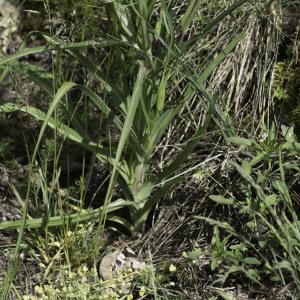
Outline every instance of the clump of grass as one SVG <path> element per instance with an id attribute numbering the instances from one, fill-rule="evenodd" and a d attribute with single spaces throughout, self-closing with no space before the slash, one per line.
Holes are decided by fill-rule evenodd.
<path id="1" fill-rule="evenodd" d="M 23 208 L 23 220 L 0 223 L 0 229 L 20 229 L 14 259 L 18 258 L 25 230 L 37 229 L 38 250 L 45 266 L 45 277 L 61 263 L 68 260 L 68 271 L 56 288 L 50 285 L 38 286 L 35 293 L 41 297 L 66 297 L 68 293 L 84 292 L 83 298 L 95 293 L 101 295 L 103 286 L 97 291 L 80 279 L 84 262 L 93 257 L 91 282 L 96 281 L 95 267 L 106 220 L 120 224 L 133 234 L 144 232 L 146 222 L 160 200 L 166 198 L 171 191 L 178 191 L 189 173 L 196 169 L 191 158 L 199 159 L 199 148 L 207 130 L 218 128 L 230 143 L 244 147 L 246 156 L 251 158 L 233 164 L 239 174 L 232 191 L 228 188 L 216 189 L 222 195 L 210 195 L 216 206 L 206 205 L 206 211 L 189 223 L 181 220 L 172 233 L 166 232 L 166 225 L 161 226 L 156 251 L 180 229 L 202 235 L 195 228 L 199 219 L 212 225 L 210 246 L 203 249 L 184 244 L 185 257 L 181 258 L 182 266 L 175 271 L 175 262 L 169 263 L 169 271 L 174 273 L 172 281 L 145 274 L 136 291 L 139 296 L 152 295 L 157 296 L 157 287 L 164 286 L 158 291 L 164 295 L 164 289 L 169 289 L 181 279 L 175 273 L 189 268 L 195 271 L 199 266 L 199 260 L 210 266 L 210 271 L 219 275 L 214 285 L 226 285 L 235 274 L 243 274 L 242 281 L 262 285 L 266 279 L 284 283 L 293 281 L 299 289 L 296 261 L 298 221 L 287 187 L 285 174 L 291 171 L 282 160 L 297 151 L 298 144 L 290 130 L 284 127 L 282 135 L 287 138 L 286 143 L 277 142 L 274 129 L 266 132 L 271 137 L 262 141 L 238 137 L 235 122 L 246 122 L 245 116 L 251 115 L 250 124 L 255 131 L 266 118 L 270 101 L 270 80 L 265 90 L 265 81 L 271 76 L 278 49 L 278 25 L 282 17 L 279 2 L 251 4 L 246 1 L 220 1 L 202 9 L 197 1 L 179 3 L 175 1 L 108 1 L 100 4 L 101 34 L 87 31 L 90 20 L 87 15 L 98 7 L 92 7 L 93 1 L 86 0 L 75 7 L 87 9 L 78 13 L 72 12 L 71 18 L 77 25 L 82 16 L 86 25 L 69 33 L 65 31 L 67 22 L 51 18 L 52 7 L 48 1 L 44 1 L 49 17 L 50 34 L 39 33 L 24 41 L 18 52 L 0 60 L 4 78 L 10 72 L 26 76 L 41 88 L 51 101 L 46 114 L 40 106 L 0 103 L 0 112 L 11 113 L 16 111 L 26 114 L 43 123 L 30 163 L 27 195 L 23 197 L 16 188 L 11 187 Z M 59 164 L 66 142 L 72 147 L 76 144 L 93 155 L 92 164 L 96 159 L 109 174 L 108 188 L 99 208 L 87 208 L 85 201 L 85 170 L 83 166 L 76 198 L 70 190 L 62 196 L 60 184 L 61 170 Z M 50 72 L 33 64 L 19 63 L 20 59 L 32 55 L 42 55 L 51 50 L 52 68 Z M 221 207 L 225 217 L 232 211 L 247 224 L 236 230 L 236 220 L 217 220 L 214 213 Z M 214 177 L 215 165 L 193 175 L 194 180 L 206 181 Z M 18 265 L 13 264 L 5 282 L 2 294 L 5 298 Z M 31 43 L 35 37 L 44 42 L 43 46 L 27 48 L 26 42 Z M 257 78 L 257 87 L 249 97 L 248 88 L 253 82 L 253 78 Z M 77 227 L 81 222 L 93 222 L 87 237 L 86 227 Z M 214 91 L 225 83 L 226 87 L 224 98 Z M 178 150 L 168 151 L 170 141 L 174 141 Z M 222 13 L 212 19 L 209 14 L 217 9 Z M 261 48 L 258 60 L 252 60 L 256 50 Z M 239 117 L 230 119 L 232 111 L 240 112 Z M 119 209 L 126 210 L 127 215 L 114 214 Z M 181 131 L 178 124 L 188 124 L 187 128 Z M 192 214 L 197 214 L 194 208 L 197 204 L 190 205 Z M 171 297 L 171 291 L 166 291 L 166 300 Z M 256 43 L 254 49 L 248 48 L 252 41 Z M 213 154 L 207 160 L 204 166 L 210 164 Z M 241 67 L 236 72 L 236 59 Z M 51 4 L 60 7 L 66 2 Z M 233 20 L 239 25 L 229 27 Z M 51 227 L 59 228 L 53 235 Z M 60 234 L 65 240 L 55 240 Z M 120 297 L 116 292 L 108 297 Z M 45 142 L 44 150 L 40 151 L 40 146 Z M 74 278 L 82 282 L 76 286 Z M 78 266 L 78 272 L 69 271 Z M 230 173 L 229 180 L 237 176 Z M 271 184 L 275 176 L 277 185 Z M 195 57 L 195 53 L 200 53 L 202 57 Z M 211 193 L 210 188 L 206 186 L 206 192 Z M 54 129 L 50 135 L 47 128 Z M 93 39 L 84 41 L 85 36 Z"/>
<path id="2" fill-rule="evenodd" d="M 208 125 L 214 110 L 215 97 L 210 97 L 202 88 L 203 83 L 215 68 L 237 44 L 242 37 L 241 33 L 235 37 L 203 72 L 200 76 L 187 74 L 184 65 L 174 68 L 174 63 L 184 52 L 185 44 L 179 49 L 174 42 L 174 30 L 168 7 L 163 3 L 156 7 L 153 2 L 148 4 L 141 3 L 128 5 L 114 2 L 105 5 L 112 20 L 109 30 L 111 38 L 107 37 L 101 41 L 80 42 L 64 46 L 61 40 L 44 35 L 49 44 L 54 49 L 62 46 L 82 64 L 105 88 L 119 108 L 116 114 L 100 96 L 87 86 L 69 82 L 64 82 L 55 94 L 47 114 L 35 108 L 29 106 L 21 108 L 13 104 L 6 103 L 0 107 L 2 111 L 7 111 L 21 110 L 44 122 L 40 135 L 39 144 L 47 126 L 54 128 L 60 134 L 78 143 L 82 146 L 94 152 L 99 161 L 110 163 L 112 170 L 109 185 L 95 240 L 97 240 L 106 219 L 107 209 L 112 199 L 113 188 L 117 179 L 123 191 L 124 206 L 129 203 L 130 221 L 113 216 L 108 219 L 120 223 L 132 232 L 141 229 L 154 205 L 177 182 L 182 181 L 183 177 L 170 178 L 186 160 L 188 155 L 192 153 L 197 143 L 201 138 Z M 80 120 L 74 119 L 76 130 L 52 117 L 67 94 L 76 87 L 92 101 L 105 117 L 111 118 L 116 129 L 120 130 L 120 141 L 118 145 L 112 145 L 112 149 L 107 149 L 90 140 L 87 134 L 81 131 Z M 184 104 L 198 94 L 199 98 L 207 108 L 207 116 L 177 157 L 158 174 L 152 174 L 150 168 L 151 158 L 155 148 L 167 128 Z M 106 69 L 112 79 L 106 80 L 101 76 L 87 58 L 76 49 L 96 44 L 108 47 L 113 46 L 118 55 L 114 60 L 120 67 L 118 78 L 119 85 L 115 85 L 115 69 Z M 168 83 L 178 79 L 178 73 L 186 76 L 188 88 L 180 94 L 173 106 L 165 105 Z M 1 64 L 8 64 L 25 55 L 47 50 L 48 45 L 36 48 L 29 48 L 2 60 Z M 189 7 L 183 15 L 185 29 L 190 25 L 196 11 Z M 47 91 L 53 93 L 54 89 L 50 81 L 43 80 L 43 85 Z M 162 48 L 154 56 L 153 49 L 153 43 L 162 43 Z M 235 5 L 228 9 L 224 15 L 228 14 L 239 5 Z M 213 26 L 220 20 L 216 19 L 208 26 Z M 160 184 L 164 186 L 159 191 L 155 190 Z M 38 145 L 33 156 L 36 157 Z M 34 77 L 39 77 L 39 73 L 35 73 Z"/>

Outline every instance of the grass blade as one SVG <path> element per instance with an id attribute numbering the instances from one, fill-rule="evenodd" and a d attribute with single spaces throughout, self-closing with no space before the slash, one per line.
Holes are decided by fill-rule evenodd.
<path id="1" fill-rule="evenodd" d="M 68 225 L 77 223 L 88 222 L 92 220 L 97 220 L 104 209 L 102 207 L 90 211 L 78 213 L 67 215 L 62 215 L 58 216 L 41 218 L 27 219 L 25 227 L 27 229 L 41 229 L 47 227 L 57 227 L 62 226 L 68 224 Z M 118 199 L 112 203 L 107 206 L 107 212 L 110 213 L 118 210 L 124 207 L 133 205 L 131 201 L 126 201 L 122 199 Z M 0 231 L 5 230 L 20 229 L 22 225 L 22 220 L 18 220 L 14 221 L 6 221 L 0 223 Z"/>
<path id="2" fill-rule="evenodd" d="M 95 253 L 99 253 L 98 252 L 100 246 L 99 243 L 100 239 L 99 238 L 100 234 L 103 229 L 106 219 L 107 212 L 106 207 L 110 204 L 111 199 L 119 162 L 120 162 L 122 152 L 131 129 L 133 124 L 136 111 L 142 95 L 143 84 L 147 71 L 144 65 L 140 62 L 139 70 L 136 81 L 134 87 L 133 93 L 130 99 L 127 114 L 122 132 L 120 138 L 114 163 L 110 179 L 108 188 L 105 199 L 104 206 L 104 211 L 100 218 L 98 227 L 95 235 L 94 242 Z"/>
<path id="3" fill-rule="evenodd" d="M 186 32 L 191 24 L 195 16 L 196 15 L 200 5 L 200 1 L 198 0 L 192 0 L 189 5 L 182 19 L 182 28 L 184 32 Z"/>
<path id="4" fill-rule="evenodd" d="M 219 53 L 217 57 L 209 64 L 199 77 L 198 79 L 198 83 L 203 84 L 212 73 L 215 69 L 226 57 L 236 46 L 244 37 L 245 35 L 245 33 L 243 32 L 239 34 L 234 38 L 232 39 L 230 43 L 229 42 L 223 50 L 223 51 Z"/>
<path id="5" fill-rule="evenodd" d="M 180 46 L 181 51 L 184 52 L 190 47 L 194 44 L 206 34 L 210 32 L 215 26 L 227 16 L 229 15 L 236 9 L 242 5 L 247 2 L 249 2 L 249 0 L 241 0 L 232 5 L 227 9 L 216 17 L 208 24 L 207 24 L 199 34 L 197 34 L 184 43 Z"/>
<path id="6" fill-rule="evenodd" d="M 28 181 L 26 199 L 25 198 L 22 217 L 20 221 L 19 233 L 14 252 L 7 274 L 9 274 L 5 278 L 1 295 L 1 300 L 6 300 L 11 284 L 11 283 L 15 277 L 17 269 L 19 262 L 19 253 L 21 248 L 21 244 L 24 234 L 26 226 L 28 209 L 29 204 L 29 200 L 31 188 L 31 183 L 29 179 Z M 29 169 L 29 174 L 28 178 L 32 178 L 31 177 L 33 170 L 33 165 L 36 159 L 38 151 L 40 145 L 49 120 L 64 95 L 76 85 L 72 83 L 66 82 L 61 87 L 57 92 L 50 106 L 40 131 L 34 151 L 32 157 L 31 163 Z"/>

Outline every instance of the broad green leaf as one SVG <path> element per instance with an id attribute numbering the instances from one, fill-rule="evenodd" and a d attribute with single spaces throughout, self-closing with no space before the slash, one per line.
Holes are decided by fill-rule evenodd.
<path id="1" fill-rule="evenodd" d="M 153 189 L 153 184 L 150 182 L 146 182 L 141 186 L 137 192 L 135 192 L 133 191 L 135 203 L 138 208 L 142 208 L 150 196 L 151 193 Z M 138 181 L 137 184 L 139 184 Z M 135 187 L 132 188 L 135 189 Z"/>
<path id="2" fill-rule="evenodd" d="M 229 274 L 236 273 L 238 272 L 243 273 L 251 280 L 260 285 L 261 285 L 260 280 L 259 282 L 260 278 L 258 271 L 255 269 L 246 269 L 240 266 L 234 265 L 235 266 L 231 266 L 228 271 L 224 277 L 227 278 Z"/>
<path id="3" fill-rule="evenodd" d="M 220 290 L 216 290 L 216 293 L 224 300 L 235 300 L 235 299 L 233 295 L 228 293 L 225 291 Z"/>
<path id="4" fill-rule="evenodd" d="M 290 150 L 291 150 L 295 147 L 294 146 L 293 144 L 295 143 L 289 142 L 285 142 L 281 145 L 281 149 Z"/>
<path id="5" fill-rule="evenodd" d="M 257 179 L 257 184 L 262 184 L 266 181 L 267 177 L 260 172 L 258 172 Z"/>
<path id="6" fill-rule="evenodd" d="M 297 142 L 297 140 L 296 136 L 294 132 L 294 127 L 288 127 L 284 125 L 282 125 L 281 128 L 282 134 L 284 137 L 286 141 L 286 142 L 291 143 Z"/>
<path id="7" fill-rule="evenodd" d="M 225 222 L 223 222 L 206 217 L 198 216 L 194 216 L 195 219 L 203 220 L 207 222 L 211 225 L 216 225 L 221 228 L 222 228 L 235 235 L 236 235 L 235 230 L 229 223 Z"/>
<path id="8" fill-rule="evenodd" d="M 253 144 L 253 140 L 240 137 L 236 136 L 231 136 L 233 137 L 228 137 L 226 140 L 230 143 L 237 144 L 235 145 L 240 145 L 251 146 Z"/>
<path id="9" fill-rule="evenodd" d="M 276 269 L 284 269 L 288 271 L 293 274 L 295 273 L 295 271 L 293 267 L 289 261 L 287 260 L 283 260 L 281 261 L 277 264 L 275 264 L 277 265 L 273 267 Z"/>
<path id="10" fill-rule="evenodd" d="M 203 254 L 203 251 L 199 248 L 197 248 L 187 254 L 187 258 L 192 259 L 192 260 L 196 258 L 197 258 Z"/>
<path id="11" fill-rule="evenodd" d="M 273 274 L 270 276 L 270 280 L 274 282 L 280 282 L 282 280 L 280 276 L 277 274 Z"/>
<path id="12" fill-rule="evenodd" d="M 230 198 L 226 198 L 221 195 L 210 195 L 209 198 L 214 201 L 220 204 L 231 205 L 234 203 L 234 199 Z"/>
<path id="13" fill-rule="evenodd" d="M 289 192 L 288 191 L 286 184 L 284 182 L 279 180 L 276 180 L 272 182 L 273 187 L 277 190 L 283 195 L 284 195 Z"/>
<path id="14" fill-rule="evenodd" d="M 213 257 L 211 263 L 210 267 L 211 265 L 211 271 L 215 271 L 218 265 L 219 258 L 217 257 Z"/>
<path id="15" fill-rule="evenodd" d="M 252 280 L 258 283 L 260 279 L 259 271 L 256 269 L 247 269 L 249 270 L 244 270 L 245 275 Z"/>
<path id="16" fill-rule="evenodd" d="M 231 245 L 230 248 L 232 250 L 238 250 L 244 252 L 248 250 L 247 245 L 244 243 L 239 243 L 237 244 Z"/>
<path id="17" fill-rule="evenodd" d="M 136 231 L 132 224 L 127 220 L 119 216 L 113 216 L 109 215 L 107 218 L 107 221 L 109 221 L 120 224 L 121 225 L 125 228 L 132 234 L 134 234 Z M 133 204 L 132 201 L 131 204 Z"/>
<path id="18" fill-rule="evenodd" d="M 263 160 L 265 159 L 266 155 L 267 154 L 263 152 L 258 154 L 253 158 L 252 158 L 250 162 L 249 162 L 252 168 L 253 167 L 255 166 Z"/>
<path id="19" fill-rule="evenodd" d="M 265 200 L 266 204 L 271 206 L 273 205 L 277 205 L 280 201 L 280 199 L 278 198 L 276 194 L 272 194 L 272 195 L 267 196 Z"/>
<path id="20" fill-rule="evenodd" d="M 250 177 L 249 172 L 251 173 L 251 166 L 249 165 L 245 165 L 244 163 L 244 168 L 241 166 L 237 164 L 232 162 L 232 164 L 243 178 L 249 181 L 250 180 L 252 180 L 251 175 Z"/>
<path id="21" fill-rule="evenodd" d="M 299 172 L 300 172 L 299 164 L 295 163 L 287 162 L 283 164 L 283 166 L 284 168 L 289 170 L 293 170 L 293 169 Z"/>
<path id="22" fill-rule="evenodd" d="M 124 5 L 123 6 L 120 2 L 114 1 L 113 0 L 113 5 L 115 14 L 117 17 L 119 23 L 126 34 L 130 37 L 132 37 L 134 33 L 134 29 L 132 25 L 131 19 L 128 8 Z"/>
<path id="23" fill-rule="evenodd" d="M 163 111 L 164 107 L 165 100 L 166 88 L 167 81 L 168 79 L 166 75 L 164 74 L 161 79 L 160 82 L 157 93 L 156 108 L 159 113 L 162 111 Z"/>
<path id="24" fill-rule="evenodd" d="M 298 152 L 300 152 L 300 143 L 299 142 L 295 142 L 294 144 L 293 142 L 294 149 Z"/>
<path id="25" fill-rule="evenodd" d="M 186 32 L 191 24 L 194 18 L 198 11 L 199 7 L 201 3 L 200 0 L 191 0 L 191 1 L 184 15 L 183 14 L 182 22 L 182 26 L 183 32 Z"/>
<path id="26" fill-rule="evenodd" d="M 23 50 L 7 56 L 3 58 L 0 59 L 0 65 L 3 65 L 16 60 L 23 57 L 28 55 L 42 52 L 48 50 L 52 50 L 54 49 L 48 46 L 38 46 L 40 47 L 31 48 L 27 48 Z"/>
<path id="27" fill-rule="evenodd" d="M 241 167 L 243 170 L 244 174 L 247 174 L 245 175 L 250 176 L 252 172 L 252 166 L 249 162 L 244 160 L 243 162 L 242 160 L 242 164 Z"/>
<path id="28" fill-rule="evenodd" d="M 254 257 L 247 257 L 243 259 L 243 261 L 245 264 L 252 265 L 260 265 L 261 263 L 261 261 Z"/>

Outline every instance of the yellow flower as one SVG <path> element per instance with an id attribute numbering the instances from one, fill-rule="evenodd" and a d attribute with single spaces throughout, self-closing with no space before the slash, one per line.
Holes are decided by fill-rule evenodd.
<path id="1" fill-rule="evenodd" d="M 171 264 L 169 267 L 169 272 L 173 273 L 176 272 L 177 269 L 175 265 Z"/>
<path id="2" fill-rule="evenodd" d="M 131 294 L 127 295 L 127 300 L 133 300 L 133 296 L 134 295 Z"/>
<path id="3" fill-rule="evenodd" d="M 34 290 L 35 290 L 36 293 L 41 295 L 42 294 L 44 293 L 44 289 L 43 288 L 39 286 L 35 286 Z"/>
<path id="4" fill-rule="evenodd" d="M 87 266 L 84 265 L 82 268 L 82 270 L 84 273 L 88 272 L 88 270 Z"/>
<path id="5" fill-rule="evenodd" d="M 143 286 L 142 285 L 139 292 L 139 296 L 142 297 L 145 295 L 146 291 L 145 287 Z"/>
<path id="6" fill-rule="evenodd" d="M 74 278 L 76 274 L 74 272 L 70 271 L 69 273 L 68 271 L 68 275 L 69 279 L 73 279 Z"/>

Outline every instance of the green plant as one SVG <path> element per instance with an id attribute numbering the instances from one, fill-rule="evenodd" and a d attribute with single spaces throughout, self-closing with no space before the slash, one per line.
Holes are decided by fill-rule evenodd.
<path id="1" fill-rule="evenodd" d="M 8 70 L 26 75 L 43 89 L 52 99 L 47 113 L 28 105 L 20 105 L 13 103 L 0 103 L 0 111 L 6 113 L 16 111 L 26 113 L 43 122 L 30 163 L 28 188 L 24 201 L 15 188 L 13 188 L 23 207 L 23 215 L 21 220 L 1 223 L 0 229 L 16 228 L 20 229 L 16 248 L 14 254 L 14 261 L 9 270 L 2 293 L 2 298 L 5 299 L 11 282 L 17 269 L 20 246 L 26 228 L 47 228 L 53 226 L 63 226 L 98 218 L 99 223 L 94 240 L 93 254 L 97 254 L 100 246 L 100 236 L 109 213 L 120 208 L 128 207 L 130 214 L 130 221 L 109 214 L 108 218 L 125 226 L 132 232 L 141 231 L 151 210 L 158 200 L 165 196 L 169 189 L 184 178 L 176 175 L 196 146 L 210 123 L 215 107 L 216 96 L 210 97 L 202 85 L 213 71 L 234 48 L 243 37 L 242 33 L 232 39 L 201 74 L 196 74 L 184 63 L 186 50 L 201 36 L 210 31 L 220 20 L 246 1 L 242 0 L 231 6 L 188 42 L 177 45 L 175 39 L 175 31 L 171 14 L 172 2 L 161 1 L 111 1 L 103 3 L 108 19 L 106 26 L 107 33 L 101 38 L 89 41 L 67 43 L 58 38 L 45 34 L 40 34 L 46 41 L 46 45 L 33 48 L 26 48 L 26 39 L 17 52 L 0 60 L 0 65 L 3 69 L 3 78 L 8 74 Z M 47 126 L 54 129 L 55 134 L 75 142 L 93 153 L 101 162 L 106 164 L 111 172 L 109 184 L 103 206 L 99 209 L 72 214 L 59 211 L 59 215 L 53 215 L 53 211 L 48 210 L 48 184 L 41 185 L 46 213 L 42 218 L 33 218 L 28 211 L 32 189 L 31 180 L 38 155 L 39 148 L 43 141 Z M 188 101 L 194 97 L 198 98 L 206 109 L 206 116 L 202 125 L 187 142 L 179 154 L 160 172 L 154 172 L 150 165 L 152 156 L 155 149 L 171 122 Z M 87 74 L 95 79 L 103 92 L 101 96 L 86 83 L 62 82 L 63 77 L 55 73 L 47 73 L 33 65 L 27 65 L 17 62 L 20 58 L 45 51 L 56 51 L 59 63 L 63 59 L 76 61 Z M 102 112 L 102 117 L 118 131 L 119 143 L 105 146 L 92 139 L 82 123 L 75 113 L 79 103 L 84 98 L 88 98 Z M 90 61 L 87 49 L 91 47 L 106 49 L 116 54 L 109 56 L 109 63 L 100 70 Z M 187 31 L 198 10 L 191 3 L 181 17 L 183 26 L 180 30 Z M 124 199 L 111 200 L 116 180 L 122 189 Z M 74 88 L 82 94 L 74 109 L 70 93 Z M 177 84 L 184 77 L 185 89 L 178 89 Z M 68 116 L 67 122 L 61 117 L 61 110 Z M 58 158 L 55 153 L 53 160 L 55 164 Z M 53 175 L 55 182 L 59 172 Z"/>
<path id="2" fill-rule="evenodd" d="M 215 227 L 212 244 L 212 270 L 220 263 L 225 270 L 224 275 L 221 280 L 223 284 L 231 273 L 240 272 L 253 282 L 260 284 L 267 279 L 275 282 L 281 281 L 285 284 L 292 279 L 298 290 L 300 289 L 299 272 L 299 262 L 297 258 L 300 247 L 298 204 L 294 190 L 296 190 L 299 178 L 299 154 L 300 146 L 292 127 L 282 126 L 280 136 L 276 136 L 276 130 L 274 125 L 270 128 L 265 130 L 262 139 L 258 141 L 251 139 L 236 137 L 230 137 L 226 140 L 243 148 L 252 158 L 231 163 L 240 176 L 234 186 L 223 190 L 220 195 L 211 195 L 210 199 L 220 205 L 232 209 L 238 217 L 231 219 L 230 215 L 217 219 L 201 217 L 195 217 L 204 220 Z"/>
<path id="3" fill-rule="evenodd" d="M 126 2 L 112 1 L 104 5 L 110 18 L 109 33 L 105 38 L 91 41 L 68 44 L 43 34 L 49 44 L 35 48 L 21 48 L 19 52 L 1 60 L 0 64 L 17 66 L 15 60 L 27 55 L 49 50 L 64 51 L 70 54 L 81 63 L 87 72 L 91 73 L 110 94 L 105 100 L 87 86 L 68 82 L 63 83 L 60 89 L 56 92 L 47 115 L 38 109 L 28 106 L 20 106 L 10 103 L 1 104 L 0 110 L 6 112 L 18 110 L 28 113 L 48 126 L 53 128 L 65 138 L 69 138 L 95 153 L 98 159 L 111 165 L 112 169 L 109 185 L 100 220 L 98 235 L 105 221 L 107 208 L 111 201 L 115 180 L 121 186 L 126 200 L 131 202 L 129 209 L 132 222 L 112 216 L 110 219 L 121 223 L 132 231 L 140 230 L 155 203 L 166 194 L 173 185 L 184 178 L 173 176 L 182 166 L 187 158 L 192 152 L 208 126 L 214 110 L 215 97 L 211 98 L 204 90 L 203 84 L 210 74 L 242 38 L 241 34 L 234 38 L 200 75 L 189 73 L 187 66 L 182 63 L 185 49 L 189 44 L 176 45 L 173 23 L 170 13 L 171 4 L 167 4 L 163 1 L 152 1 Z M 80 124 L 79 120 L 71 119 L 75 129 L 53 118 L 52 113 L 61 105 L 68 92 L 74 88 L 78 89 L 89 98 L 101 110 L 104 117 L 109 118 L 120 132 L 119 145 L 112 145 L 110 150 L 91 140 Z M 176 115 L 189 100 L 197 95 L 207 107 L 207 115 L 203 125 L 194 134 L 176 158 L 157 174 L 152 173 L 150 165 L 152 155 L 163 134 Z M 107 67 L 108 79 L 103 77 L 85 55 L 81 54 L 78 49 L 93 46 L 110 48 L 116 53 L 110 64 L 117 67 Z M 37 72 L 29 74 L 31 78 L 43 83 L 42 85 L 49 94 L 55 93 L 52 83 Z M 191 23 L 196 12 L 192 7 L 188 7 L 183 17 L 183 29 L 186 30 Z M 186 85 L 184 91 L 178 91 L 175 100 L 169 93 L 171 88 L 176 88 L 176 82 L 181 77 L 185 77 Z M 203 33 L 216 25 L 221 18 L 217 18 L 204 28 Z M 224 17 L 245 1 L 240 1 L 223 13 Z M 109 107 L 107 103 L 113 103 L 113 108 Z M 162 45 L 157 49 L 157 44 Z"/>

